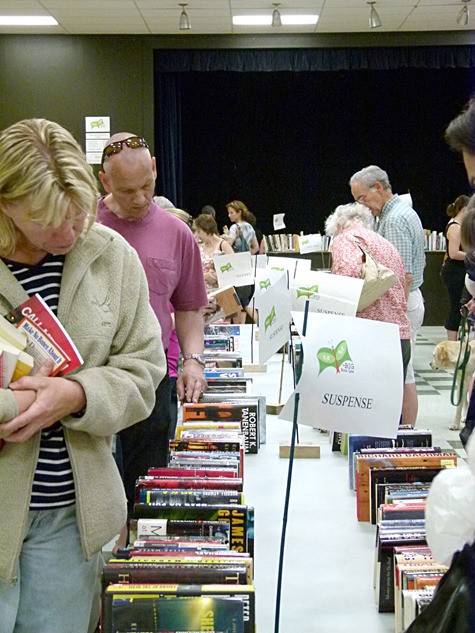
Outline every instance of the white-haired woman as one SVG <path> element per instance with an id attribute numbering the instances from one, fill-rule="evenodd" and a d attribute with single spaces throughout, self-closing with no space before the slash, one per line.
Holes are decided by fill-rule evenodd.
<path id="1" fill-rule="evenodd" d="M 393 244 L 374 231 L 373 226 L 374 219 L 369 208 L 359 203 L 352 203 L 338 206 L 325 222 L 326 234 L 333 237 L 331 249 L 332 253 L 332 273 L 357 278 L 361 278 L 361 268 L 363 261 L 363 254 L 358 244 L 372 255 L 375 260 L 393 270 L 399 279 L 398 283 L 385 293 L 376 301 L 362 311 L 357 313 L 357 317 L 393 323 L 399 325 L 403 361 L 404 379 L 411 353 L 410 334 L 410 324 L 406 315 L 406 301 L 404 293 L 405 270 L 401 256 Z"/>

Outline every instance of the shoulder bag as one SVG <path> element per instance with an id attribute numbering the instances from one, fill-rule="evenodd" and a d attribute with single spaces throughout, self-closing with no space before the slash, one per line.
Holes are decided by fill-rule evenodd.
<path id="1" fill-rule="evenodd" d="M 398 282 L 398 277 L 391 269 L 376 261 L 368 251 L 353 237 L 354 241 L 363 253 L 363 263 L 361 269 L 361 277 L 364 282 L 357 309 L 358 313 L 359 312 L 371 305 Z"/>

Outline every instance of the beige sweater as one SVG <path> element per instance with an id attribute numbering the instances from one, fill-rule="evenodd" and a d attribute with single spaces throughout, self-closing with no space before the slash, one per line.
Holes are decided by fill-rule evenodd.
<path id="1" fill-rule="evenodd" d="M 75 483 L 77 519 L 84 555 L 89 558 L 118 533 L 126 520 L 126 503 L 122 483 L 111 452 L 111 437 L 120 430 L 146 418 L 154 405 L 156 387 L 166 373 L 166 361 L 161 341 L 160 326 L 149 304 L 147 281 L 137 254 L 119 234 L 96 223 L 90 233 L 78 242 L 65 259 L 58 310 L 58 316 L 76 345 L 84 360 L 84 365 L 67 376 L 81 383 L 86 393 L 87 403 L 85 414 L 80 418 L 67 417 L 62 420 Z M 39 433 L 25 443 L 6 443 L 0 454 L 0 580 L 8 582 L 12 580 L 26 527 L 32 483 L 39 450 Z M 4 314 L 28 298 L 26 293 L 4 264 L 0 260 L 0 313 Z M 11 390 L 0 389 L 0 424 L 16 416 L 16 405 Z"/>

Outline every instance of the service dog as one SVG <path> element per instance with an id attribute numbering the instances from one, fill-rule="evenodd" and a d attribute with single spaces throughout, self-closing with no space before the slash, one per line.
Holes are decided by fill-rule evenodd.
<path id="1" fill-rule="evenodd" d="M 470 354 L 465 368 L 464 381 L 461 391 L 461 398 L 460 402 L 456 408 L 454 420 L 453 424 L 449 428 L 452 430 L 460 430 L 461 426 L 465 422 L 468 406 L 468 392 L 471 379 L 475 369 L 475 340 L 469 341 L 469 348 Z M 439 342 L 434 349 L 432 361 L 430 363 L 431 369 L 450 369 L 455 370 L 460 351 L 460 341 L 446 341 Z M 457 370 L 457 378 L 455 395 L 458 396 L 460 392 L 460 380 L 463 374 L 462 368 Z M 462 352 L 460 355 L 459 365 L 464 360 L 465 342 L 462 347 Z"/>

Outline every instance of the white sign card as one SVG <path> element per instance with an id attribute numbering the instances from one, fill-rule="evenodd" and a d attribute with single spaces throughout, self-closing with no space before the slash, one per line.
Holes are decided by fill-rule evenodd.
<path id="1" fill-rule="evenodd" d="M 299 311 L 305 310 L 307 299 L 309 300 L 309 312 L 328 313 L 340 315 L 355 316 L 364 281 L 360 279 L 318 271 L 309 271 L 302 274 L 299 273 L 298 277 L 289 281 L 292 310 Z"/>
<path id="2" fill-rule="evenodd" d="M 318 233 L 319 234 L 299 235 L 298 237 L 299 245 L 299 249 L 300 253 L 308 253 L 320 251 L 323 249 L 322 236 Z"/>
<path id="3" fill-rule="evenodd" d="M 283 213 L 279 214 L 274 214 L 273 217 L 273 224 L 274 230 L 277 230 L 285 228 L 284 218 L 285 214 L 286 213 Z"/>
<path id="4" fill-rule="evenodd" d="M 403 372 L 399 328 L 396 324 L 344 316 L 327 315 L 311 313 L 308 317 L 306 335 L 302 339 L 304 357 L 303 372 L 295 391 L 285 405 L 279 417 L 292 422 L 294 415 L 295 392 L 300 394 L 297 422 L 308 426 L 346 433 L 394 438 L 397 433 L 401 412 L 403 389 Z M 300 327 L 303 322 L 302 316 L 291 314 Z"/>
<path id="5" fill-rule="evenodd" d="M 213 259 L 219 287 L 224 286 L 232 285 L 236 287 L 254 284 L 254 271 L 251 264 L 251 256 L 249 252 L 241 252 L 243 253 L 225 254 L 214 255 Z"/>
<path id="6" fill-rule="evenodd" d="M 256 299 L 261 292 L 265 292 L 271 287 L 279 280 L 282 278 L 284 279 L 286 290 L 287 288 L 287 271 L 278 270 L 268 268 L 264 269 L 257 269 L 255 277 L 255 289 L 254 296 Z"/>
<path id="7" fill-rule="evenodd" d="M 286 281 L 285 277 L 281 276 L 274 285 L 271 285 L 265 292 L 261 292 L 256 299 L 256 307 L 258 311 L 259 335 L 259 364 L 265 364 L 284 344 L 288 342 L 290 336 L 289 327 L 291 319 L 291 303 Z"/>
<path id="8" fill-rule="evenodd" d="M 252 266 L 253 270 L 262 269 L 266 268 L 267 267 L 268 257 L 266 254 L 257 254 L 251 256 Z"/>
<path id="9" fill-rule="evenodd" d="M 110 117 L 106 116 L 98 116 L 94 117 L 85 117 L 85 129 L 86 133 L 91 132 L 110 132 Z"/>

